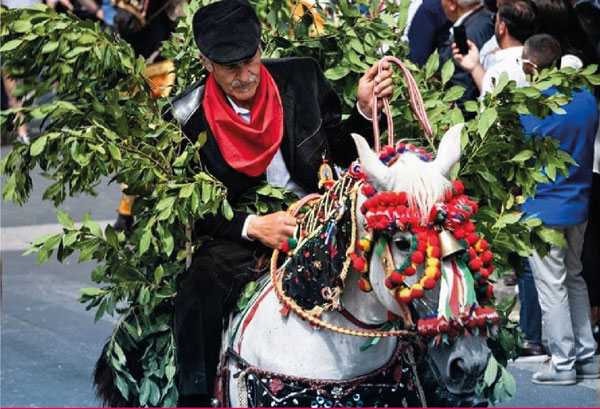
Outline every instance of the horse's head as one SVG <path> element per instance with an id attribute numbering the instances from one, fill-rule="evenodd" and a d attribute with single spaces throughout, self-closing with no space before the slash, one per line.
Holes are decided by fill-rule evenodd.
<path id="1" fill-rule="evenodd" d="M 454 125 L 442 138 L 436 158 L 422 149 L 400 143 L 384 147 L 380 155 L 375 154 L 361 135 L 354 135 L 361 166 L 349 169 L 365 180 L 357 201 L 359 233 L 359 247 L 367 250 L 356 255 L 362 265 L 370 253 L 368 276 L 364 277 L 359 285 L 363 289 L 372 290 L 386 309 L 405 319 L 417 318 L 419 333 L 431 346 L 428 352 L 431 368 L 438 381 L 454 394 L 472 393 L 485 370 L 490 353 L 484 337 L 475 335 L 486 335 L 497 319 L 492 309 L 479 307 L 477 300 L 489 295 L 487 277 L 493 268 L 486 242 L 474 233 L 474 226 L 468 219 L 477 209 L 477 205 L 464 195 L 462 183 L 448 181 L 448 174 L 460 158 L 460 137 L 462 125 Z"/>

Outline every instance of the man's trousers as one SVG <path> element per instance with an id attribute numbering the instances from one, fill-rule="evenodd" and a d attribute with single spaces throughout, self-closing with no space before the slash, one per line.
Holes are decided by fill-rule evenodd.
<path id="1" fill-rule="evenodd" d="M 565 247 L 552 246 L 548 254 L 542 258 L 535 251 L 529 259 L 538 292 L 549 348 L 555 368 L 560 371 L 573 370 L 576 361 L 584 361 L 593 357 L 596 347 L 591 328 L 589 299 L 586 284 L 581 275 L 582 267 L 580 258 L 583 244 L 583 240 L 586 223 L 578 225 L 556 229 L 564 234 L 567 243 Z"/>

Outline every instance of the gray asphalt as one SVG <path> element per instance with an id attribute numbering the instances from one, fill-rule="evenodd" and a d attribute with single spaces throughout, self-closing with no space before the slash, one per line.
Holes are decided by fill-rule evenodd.
<path id="1" fill-rule="evenodd" d="M 42 226 L 57 222 L 51 202 L 40 201 L 44 186 L 48 186 L 48 182 L 39 176 L 35 176 L 33 193 L 29 203 L 22 207 L 7 202 L 1 202 L 1 225 L 3 229 L 1 248 L 2 272 L 1 349 L 0 376 L 0 407 L 92 407 L 100 405 L 93 392 L 91 378 L 94 364 L 106 339 L 111 333 L 115 320 L 109 316 L 93 324 L 94 312 L 85 310 L 76 300 L 80 288 L 90 284 L 89 276 L 95 265 L 90 262 L 79 265 L 74 257 L 61 265 L 53 259 L 43 266 L 37 265 L 35 256 L 21 257 L 21 250 L 4 250 L 25 237 L 16 237 L 16 233 L 33 238 L 42 230 Z M 517 394 L 515 398 L 498 406 L 511 407 L 599 407 L 598 381 L 588 381 L 567 387 L 538 386 L 531 383 L 531 376 L 540 364 L 516 362 L 508 366 L 517 383 Z M 80 221 L 83 214 L 89 210 L 94 220 L 113 220 L 120 195 L 117 185 L 107 185 L 106 179 L 98 186 L 99 196 L 68 199 L 61 209 L 69 212 L 76 221 Z M 10 147 L 2 147 L 3 157 Z"/>

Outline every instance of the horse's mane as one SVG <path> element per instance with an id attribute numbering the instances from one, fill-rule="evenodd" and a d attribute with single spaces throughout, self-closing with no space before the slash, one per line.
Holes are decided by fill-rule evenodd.
<path id="1" fill-rule="evenodd" d="M 432 209 L 439 200 L 451 186 L 450 181 L 429 163 L 422 161 L 416 154 L 402 154 L 390 170 L 394 170 L 394 184 L 391 190 L 398 192 L 402 191 L 406 192 L 410 205 L 418 209 L 422 223 L 426 224 Z"/>

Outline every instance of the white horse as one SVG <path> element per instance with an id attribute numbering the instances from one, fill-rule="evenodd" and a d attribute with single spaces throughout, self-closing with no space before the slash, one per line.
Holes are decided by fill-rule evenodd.
<path id="1" fill-rule="evenodd" d="M 313 401 L 311 406 L 329 406 L 336 402 L 319 396 L 319 385 L 328 385 L 340 381 L 354 379 L 377 371 L 392 360 L 402 339 L 398 337 L 384 337 L 368 349 L 360 351 L 367 338 L 359 336 L 347 335 L 312 326 L 295 314 L 281 315 L 282 306 L 271 284 L 267 285 L 256 299 L 250 314 L 237 318 L 238 329 L 233 338 L 227 333 L 223 340 L 238 359 L 229 359 L 227 366 L 228 371 L 229 404 L 235 408 L 248 404 L 248 393 L 260 393 L 258 389 L 248 386 L 248 375 L 271 383 L 269 393 L 277 392 L 282 389 L 281 378 L 298 387 L 302 384 L 301 379 L 312 385 L 319 399 Z M 422 216 L 428 216 L 431 208 L 451 185 L 446 176 L 460 157 L 460 136 L 462 124 L 451 128 L 442 138 L 435 161 L 423 162 L 412 153 L 403 154 L 390 168 L 383 164 L 361 136 L 354 135 L 360 161 L 369 183 L 378 190 L 407 192 L 418 205 Z M 340 303 L 355 319 L 350 320 L 338 311 L 323 312 L 321 319 L 325 322 L 341 327 L 361 329 L 358 322 L 371 326 L 377 326 L 387 321 L 389 311 L 401 317 L 405 312 L 384 283 L 386 275 L 382 264 L 373 252 L 368 275 L 374 291 L 364 293 L 358 289 L 360 274 L 353 269 L 349 269 Z M 422 363 L 427 364 L 437 383 L 451 393 L 457 395 L 472 394 L 485 369 L 490 353 L 484 338 L 471 336 L 458 339 L 450 345 L 440 345 L 420 354 Z M 428 292 L 426 298 L 412 302 L 413 313 L 420 317 L 437 310 L 439 288 Z M 402 242 L 407 233 L 396 233 L 390 246 L 394 263 L 401 264 L 408 255 Z M 294 406 L 298 401 L 292 393 L 276 404 Z M 363 214 L 356 211 L 360 235 L 365 234 Z M 362 401 L 360 394 L 354 394 L 352 399 L 341 400 L 344 406 Z M 366 199 L 360 192 L 357 199 L 357 210 Z M 419 389 L 423 395 L 418 376 L 413 390 Z M 420 396 L 422 405 L 433 396 Z M 259 372 L 245 371 L 248 367 L 259 368 Z M 411 361 L 404 356 L 404 362 L 410 365 Z M 410 278 L 414 283 L 418 274 Z M 419 340 L 412 338 L 415 346 Z M 342 388 L 333 391 L 342 393 Z"/>

